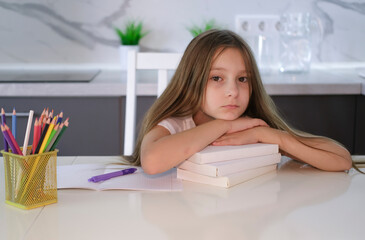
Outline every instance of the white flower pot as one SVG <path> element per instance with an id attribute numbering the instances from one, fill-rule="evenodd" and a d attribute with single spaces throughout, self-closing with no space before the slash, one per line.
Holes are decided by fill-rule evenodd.
<path id="1" fill-rule="evenodd" d="M 139 46 L 137 45 L 120 45 L 119 48 L 120 53 L 121 69 L 125 71 L 127 70 L 127 63 L 128 51 L 131 50 L 135 50 L 137 53 L 139 50 Z"/>

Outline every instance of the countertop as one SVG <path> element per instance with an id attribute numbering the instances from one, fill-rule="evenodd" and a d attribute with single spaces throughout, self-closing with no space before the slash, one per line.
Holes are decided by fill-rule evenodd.
<path id="1" fill-rule="evenodd" d="M 363 225 L 365 218 L 363 205 L 365 201 L 365 176 L 352 170 L 348 173 L 342 172 L 324 172 L 284 157 L 276 171 L 227 189 L 183 181 L 183 192 L 115 191 L 101 191 L 70 189 L 58 190 L 58 203 L 30 210 L 21 210 L 4 203 L 4 179 L 0 180 L 0 239 L 25 239 L 29 240 L 54 239 L 98 239 L 156 239 L 160 240 L 169 239 L 208 239 L 213 240 L 230 239 L 283 239 L 324 239 L 341 240 L 346 239 L 357 240 L 364 239 Z M 106 163 L 116 161 L 118 157 L 59 157 L 58 164 Z M 0 157 L 0 176 L 4 178 L 3 161 Z"/>
<path id="2" fill-rule="evenodd" d="M 365 76 L 360 76 L 360 72 L 365 68 L 351 68 L 347 67 L 343 68 L 333 67 L 319 67 L 311 69 L 310 73 L 292 74 L 274 72 L 262 74 L 262 78 L 265 88 L 269 95 L 356 95 L 365 94 Z M 103 96 L 112 97 L 125 96 L 126 92 L 126 72 L 115 70 L 102 70 L 91 82 L 0 82 L 0 96 L 5 97 L 44 96 L 76 97 L 83 96 Z M 149 71 L 144 71 L 137 74 L 138 81 L 137 88 L 137 95 L 144 96 L 155 96 L 157 91 L 157 87 L 153 79 L 157 79 L 157 73 Z"/>

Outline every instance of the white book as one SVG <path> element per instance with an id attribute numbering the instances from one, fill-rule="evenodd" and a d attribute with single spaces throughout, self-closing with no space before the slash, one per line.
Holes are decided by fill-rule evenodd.
<path id="1" fill-rule="evenodd" d="M 181 169 L 177 169 L 177 178 L 184 180 L 195 182 L 212 185 L 222 187 L 228 188 L 238 184 L 252 179 L 272 171 L 276 169 L 277 164 L 272 164 L 274 165 L 270 165 L 253 169 L 247 170 L 221 177 L 212 177 L 199 174 L 195 173 L 185 170 Z"/>
<path id="2" fill-rule="evenodd" d="M 180 164 L 178 168 L 190 171 L 196 173 L 209 176 L 215 177 L 224 176 L 238 172 L 246 170 L 265 166 L 275 164 L 280 162 L 281 158 L 281 153 L 275 153 L 273 154 L 245 158 L 213 163 L 203 164 L 199 164 L 189 161 L 185 161 Z"/>
<path id="3" fill-rule="evenodd" d="M 253 144 L 234 146 L 208 146 L 199 152 L 196 153 L 186 160 L 196 163 L 201 164 L 225 161 L 250 157 L 273 154 L 279 152 L 278 144 L 271 144 L 257 143 Z"/>

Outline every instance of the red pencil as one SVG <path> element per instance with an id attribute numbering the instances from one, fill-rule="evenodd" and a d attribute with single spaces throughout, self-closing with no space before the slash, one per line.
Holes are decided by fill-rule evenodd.
<path id="1" fill-rule="evenodd" d="M 32 152 L 34 155 L 34 151 L 35 151 L 38 140 L 38 120 L 37 117 L 34 123 L 33 138 L 32 148 Z"/>
<path id="2" fill-rule="evenodd" d="M 40 125 L 41 127 L 41 133 L 42 133 L 47 121 L 47 117 L 48 117 L 47 113 L 46 113 L 43 119 L 43 120 Z"/>
<path id="3" fill-rule="evenodd" d="M 39 119 L 41 123 L 42 121 L 43 123 L 43 119 L 45 114 L 45 108 L 44 108 L 41 114 Z"/>
<path id="4" fill-rule="evenodd" d="M 37 146 L 42 133 L 42 122 L 38 121 L 37 129 L 38 127 L 37 136 Z"/>

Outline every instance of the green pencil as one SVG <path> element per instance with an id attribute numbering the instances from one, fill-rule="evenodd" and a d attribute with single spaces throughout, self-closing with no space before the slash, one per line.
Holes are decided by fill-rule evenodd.
<path id="1" fill-rule="evenodd" d="M 69 124 L 68 119 L 68 117 L 64 123 L 64 125 L 61 130 L 58 136 L 57 137 L 57 138 L 50 149 L 50 151 L 53 151 L 56 147 L 56 146 L 60 140 L 63 134 L 68 127 Z"/>
<path id="2" fill-rule="evenodd" d="M 50 143 L 53 139 L 54 138 L 57 131 L 59 127 L 59 124 L 57 124 L 52 130 L 52 131 L 48 139 L 45 147 L 45 151 L 43 152 L 48 152 L 52 145 L 50 147 L 49 145 Z"/>

